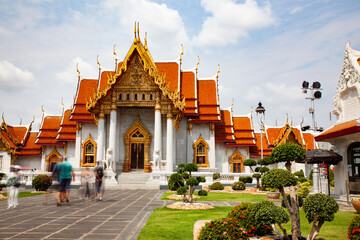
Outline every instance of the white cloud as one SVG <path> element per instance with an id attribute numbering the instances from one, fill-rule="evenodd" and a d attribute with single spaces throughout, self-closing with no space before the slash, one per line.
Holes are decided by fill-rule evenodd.
<path id="1" fill-rule="evenodd" d="M 68 65 L 64 71 L 57 73 L 56 72 L 56 77 L 61 81 L 72 83 L 78 79 L 78 77 L 77 79 L 78 74 L 76 70 L 76 66 L 78 63 L 78 68 L 80 72 L 81 77 L 96 79 L 98 78 L 98 70 L 96 69 L 96 65 L 88 63 L 81 58 L 77 57 L 72 60 Z"/>
<path id="2" fill-rule="evenodd" d="M 202 5 L 207 12 L 211 13 L 211 16 L 206 19 L 202 26 L 202 30 L 198 36 L 193 39 L 199 45 L 220 45 L 233 44 L 237 42 L 239 38 L 247 36 L 249 31 L 250 31 L 267 27 L 275 23 L 275 20 L 272 14 L 271 8 L 269 2 L 262 7 L 259 6 L 255 0 L 246 0 L 245 3 L 237 3 L 233 0 L 202 0 Z"/>
<path id="3" fill-rule="evenodd" d="M 13 90 L 22 88 L 27 87 L 35 83 L 36 83 L 34 79 L 33 73 L 29 71 L 20 69 L 11 63 L 5 60 L 1 61 L 0 62 L 0 82 L 1 86 L 0 90 L 7 91 L 11 91 Z"/>
<path id="4" fill-rule="evenodd" d="M 294 14 L 298 12 L 300 12 L 304 9 L 301 7 L 296 7 L 289 12 L 292 14 Z"/>

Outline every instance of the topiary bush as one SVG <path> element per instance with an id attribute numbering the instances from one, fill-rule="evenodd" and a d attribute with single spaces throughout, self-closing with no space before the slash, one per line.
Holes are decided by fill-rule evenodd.
<path id="1" fill-rule="evenodd" d="M 252 166 L 256 166 L 257 164 L 258 163 L 254 160 L 252 159 L 246 159 L 243 163 L 244 166 L 249 166 L 252 172 L 254 172 L 252 168 Z"/>
<path id="2" fill-rule="evenodd" d="M 252 178 L 255 178 L 257 183 L 256 187 L 259 188 L 260 187 L 259 182 L 260 177 L 261 179 L 261 174 L 257 173 L 254 173 L 252 176 Z"/>
<path id="3" fill-rule="evenodd" d="M 199 192 L 198 190 L 198 196 L 207 196 L 208 194 L 208 192 L 204 190 L 200 190 Z"/>
<path id="4" fill-rule="evenodd" d="M 32 186 L 34 187 L 36 191 L 47 191 L 49 187 L 50 187 L 52 183 L 51 181 L 51 177 L 49 176 L 40 174 L 33 178 L 32 182 Z"/>
<path id="5" fill-rule="evenodd" d="M 347 238 L 351 240 L 360 240 L 360 219 L 359 215 L 356 215 L 353 219 L 349 226 L 348 230 L 348 234 Z"/>
<path id="6" fill-rule="evenodd" d="M 306 157 L 306 153 L 304 149 L 299 145 L 294 143 L 283 143 L 277 146 L 273 149 L 271 153 L 271 157 L 276 163 L 281 162 L 286 162 L 285 166 L 289 172 L 291 168 L 291 162 L 293 161 L 297 162 L 305 159 Z"/>
<path id="7" fill-rule="evenodd" d="M 239 177 L 239 181 L 240 181 L 244 183 L 252 183 L 253 180 L 252 177 L 248 176 L 241 176 Z"/>
<path id="8" fill-rule="evenodd" d="M 298 195 L 298 201 L 299 207 L 302 207 L 303 206 L 303 202 L 304 202 L 303 198 Z M 291 205 L 290 196 L 288 193 L 286 196 L 288 200 L 290 205 Z M 284 201 L 285 200 L 282 200 L 281 205 L 281 206 L 285 208 L 286 207 Z"/>
<path id="9" fill-rule="evenodd" d="M 249 239 L 250 236 L 254 236 L 255 235 L 248 232 L 249 231 L 244 230 L 239 221 L 238 221 L 233 218 L 221 218 L 223 219 L 214 220 L 209 223 L 206 223 L 204 227 L 202 228 L 200 233 L 198 237 L 198 240 L 221 239 Z"/>
<path id="10" fill-rule="evenodd" d="M 330 182 L 330 186 L 333 187 L 334 187 L 334 180 L 331 180 Z"/>
<path id="11" fill-rule="evenodd" d="M 282 169 L 273 169 L 267 172 L 266 172 L 262 178 L 262 185 L 266 187 L 275 188 L 276 188 L 280 189 L 285 187 L 296 186 L 297 182 L 297 178 L 290 172 L 286 170 Z"/>
<path id="12" fill-rule="evenodd" d="M 307 178 L 303 177 L 299 177 L 298 180 L 301 184 L 302 183 L 307 182 Z"/>
<path id="13" fill-rule="evenodd" d="M 293 174 L 299 178 L 301 177 L 305 177 L 303 170 L 302 169 L 300 170 L 293 173 Z"/>
<path id="14" fill-rule="evenodd" d="M 252 209 L 251 214 L 252 218 L 254 218 L 256 225 L 268 225 L 277 224 L 279 227 L 283 232 L 286 237 L 287 235 L 286 230 L 280 225 L 286 223 L 289 221 L 289 215 L 286 213 L 284 209 L 280 207 L 275 205 L 273 202 L 269 201 L 262 201 L 260 202 L 255 204 Z"/>
<path id="15" fill-rule="evenodd" d="M 216 172 L 217 173 L 213 173 L 213 181 L 219 180 L 220 178 L 220 173 Z"/>
<path id="16" fill-rule="evenodd" d="M 246 231 L 256 236 L 261 236 L 272 233 L 272 228 L 271 230 L 270 224 L 256 223 L 254 217 L 254 215 L 252 215 L 252 210 L 254 206 L 254 204 L 245 202 L 238 205 L 228 214 L 227 218 L 232 218 L 238 221 L 239 221 L 241 227 Z"/>
<path id="17" fill-rule="evenodd" d="M 262 174 L 270 170 L 268 167 L 260 167 L 259 170 L 260 173 Z"/>
<path id="18" fill-rule="evenodd" d="M 306 198 L 309 195 L 310 191 L 310 183 L 306 181 L 307 182 L 299 183 L 298 184 L 298 196 L 302 198 Z"/>
<path id="19" fill-rule="evenodd" d="M 322 193 L 318 193 L 308 196 L 305 201 L 303 207 L 306 217 L 309 223 L 313 223 L 312 228 L 308 237 L 311 240 L 315 239 L 319 232 L 321 227 L 325 221 L 333 221 L 335 213 L 339 210 L 339 206 L 337 202 L 331 197 Z"/>
<path id="20" fill-rule="evenodd" d="M 173 173 L 170 177 L 168 181 L 168 188 L 172 191 L 177 191 L 180 187 L 184 186 L 183 178 L 182 178 L 181 174 L 177 173 Z"/>
<path id="21" fill-rule="evenodd" d="M 223 184 L 222 184 L 219 182 L 214 182 L 210 187 L 211 190 L 223 190 L 224 188 Z"/>
<path id="22" fill-rule="evenodd" d="M 232 185 L 232 189 L 235 191 L 244 190 L 246 189 L 246 184 L 244 182 L 238 181 L 236 183 L 235 181 Z"/>

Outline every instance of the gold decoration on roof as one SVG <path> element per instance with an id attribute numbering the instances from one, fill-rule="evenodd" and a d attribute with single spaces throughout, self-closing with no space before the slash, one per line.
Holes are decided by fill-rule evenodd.
<path id="1" fill-rule="evenodd" d="M 147 51 L 142 43 L 135 38 L 135 39 L 123 62 L 123 63 L 116 73 L 115 75 L 107 74 L 108 81 L 106 86 L 100 92 L 98 89 L 94 90 L 93 96 L 86 100 L 86 107 L 89 112 L 97 106 L 98 100 L 106 96 L 108 92 L 116 82 L 119 77 L 126 72 L 128 68 L 128 64 L 126 64 L 130 59 L 131 55 L 136 51 L 137 51 L 142 62 L 144 71 L 148 72 L 149 76 L 154 79 L 154 83 L 158 86 L 161 91 L 163 96 L 169 98 L 172 102 L 175 108 L 182 112 L 185 110 L 185 98 L 180 97 L 180 92 L 176 90 L 174 92 L 170 90 L 169 86 L 165 80 L 165 74 L 161 74 L 156 67 L 155 63 L 149 51 Z M 136 37 L 137 30 L 135 22 L 135 28 L 134 32 Z M 177 117 L 180 119 L 181 114 Z M 97 119 L 93 116 L 95 120 Z"/>
<path id="2" fill-rule="evenodd" d="M 78 62 L 76 65 L 76 69 L 78 74 L 78 78 L 80 79 L 80 72 L 78 68 Z"/>
<path id="3" fill-rule="evenodd" d="M 63 97 L 61 100 L 61 104 L 63 108 L 63 113 L 65 110 L 65 106 L 63 102 Z"/>
<path id="4" fill-rule="evenodd" d="M 144 46 L 147 51 L 147 32 L 145 32 Z"/>
<path id="5" fill-rule="evenodd" d="M 196 65 L 196 75 L 198 71 L 198 66 L 200 62 L 200 57 L 198 55 L 198 61 Z"/>
<path id="6" fill-rule="evenodd" d="M 99 70 L 101 70 L 101 66 L 99 62 L 99 55 L 97 55 L 97 63 L 99 66 Z"/>
<path id="7" fill-rule="evenodd" d="M 113 53 L 115 56 L 116 61 L 118 57 L 118 55 L 116 53 L 115 48 L 116 44 L 114 44 L 113 49 Z"/>
<path id="8" fill-rule="evenodd" d="M 41 111 L 42 111 L 44 117 L 45 112 L 43 108 L 43 104 L 41 107 Z"/>
<path id="9" fill-rule="evenodd" d="M 281 130 L 276 140 L 274 141 L 274 145 L 275 147 L 283 143 L 288 142 L 287 140 L 288 140 L 291 133 L 293 134 L 297 144 L 298 144 L 304 148 L 306 147 L 295 132 L 292 126 L 289 126 L 288 122 Z"/>
<path id="10" fill-rule="evenodd" d="M 184 53 L 184 49 L 183 44 L 181 44 L 182 52 L 181 50 L 180 57 L 180 66 L 182 62 L 182 56 Z"/>
<path id="11" fill-rule="evenodd" d="M 233 114 L 234 101 L 234 97 L 232 100 L 231 110 L 231 114 Z"/>

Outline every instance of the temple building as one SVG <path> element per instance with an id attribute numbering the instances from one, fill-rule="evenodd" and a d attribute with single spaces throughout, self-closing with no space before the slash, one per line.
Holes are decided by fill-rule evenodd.
<path id="1" fill-rule="evenodd" d="M 355 50 L 350 47 L 350 43 L 347 43 L 345 53 L 344 61 L 336 92 L 333 98 L 334 104 L 334 108 L 333 112 L 337 118 L 336 124 L 315 137 L 316 141 L 321 142 L 327 142 L 333 145 L 333 150 L 344 158 L 342 161 L 334 167 L 335 179 L 335 194 L 346 194 L 346 180 L 348 180 L 351 193 L 360 193 L 360 51 Z"/>
<path id="2" fill-rule="evenodd" d="M 252 175 L 251 170 L 243 165 L 243 161 L 248 158 L 259 159 L 263 156 L 269 156 L 272 148 L 284 142 L 295 142 L 307 149 L 316 148 L 313 135 L 301 132 L 301 125 L 295 127 L 288 123 L 281 127 L 264 126 L 264 133 L 255 133 L 254 129 L 252 112 L 240 116 L 233 114 L 233 106 L 223 110 L 220 106 L 218 84 L 220 67 L 214 77 L 198 79 L 198 63 L 193 70 L 182 70 L 182 53 L 177 61 L 169 62 L 154 62 L 147 45 L 147 38 L 142 44 L 137 28 L 134 40 L 124 59 L 120 62 L 114 50 L 116 68 L 112 71 L 103 71 L 99 62 L 99 77 L 94 79 L 82 78 L 79 71 L 77 88 L 72 108 L 63 110 L 62 114 L 58 116 L 44 114 L 38 134 L 31 132 L 31 123 L 28 127 L 7 125 L 3 119 L 0 137 L 0 171 L 5 172 L 9 171 L 10 164 L 17 164 L 45 172 L 51 171 L 55 164 L 65 156 L 72 165 L 78 171 L 85 167 L 95 167 L 97 161 L 106 161 L 108 172 L 118 177 L 127 172 L 141 172 L 150 176 L 148 180 L 157 183 L 164 183 L 179 163 L 196 163 L 201 172 L 210 178 L 215 171 L 225 174 L 245 174 Z"/>

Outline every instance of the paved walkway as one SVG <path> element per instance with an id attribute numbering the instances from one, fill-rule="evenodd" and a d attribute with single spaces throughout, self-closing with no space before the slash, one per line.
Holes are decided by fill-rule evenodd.
<path id="1" fill-rule="evenodd" d="M 159 190 L 123 190 L 119 191 L 106 191 L 102 202 L 91 201 L 87 201 L 71 198 L 72 193 L 70 191 L 70 203 L 65 203 L 60 207 L 56 207 L 56 193 L 19 199 L 19 206 L 14 209 L 7 209 L 7 201 L 0 201 L 0 239 L 100 239 L 104 240 L 108 239 L 129 240 L 136 239 L 140 231 L 155 208 L 164 206 L 167 201 L 160 200 L 163 192 Z M 45 195 L 48 203 L 44 205 Z"/>
<path id="2" fill-rule="evenodd" d="M 165 201 L 161 200 L 164 191 L 158 190 L 106 190 L 103 202 L 78 200 L 74 189 L 70 194 L 70 203 L 65 203 L 60 207 L 56 207 L 56 193 L 42 195 L 19 199 L 19 206 L 14 209 L 7 209 L 7 201 L 0 201 L 0 239 L 99 239 L 135 240 L 154 209 L 158 207 L 162 207 L 174 201 L 169 200 Z M 205 203 L 215 206 L 236 206 L 239 202 L 226 202 L 212 201 Z M 341 211 L 354 211 L 353 206 L 347 206 L 343 203 L 339 202 Z M 43 204 L 46 197 L 47 204 Z M 276 204 L 280 205 L 280 201 Z"/>

